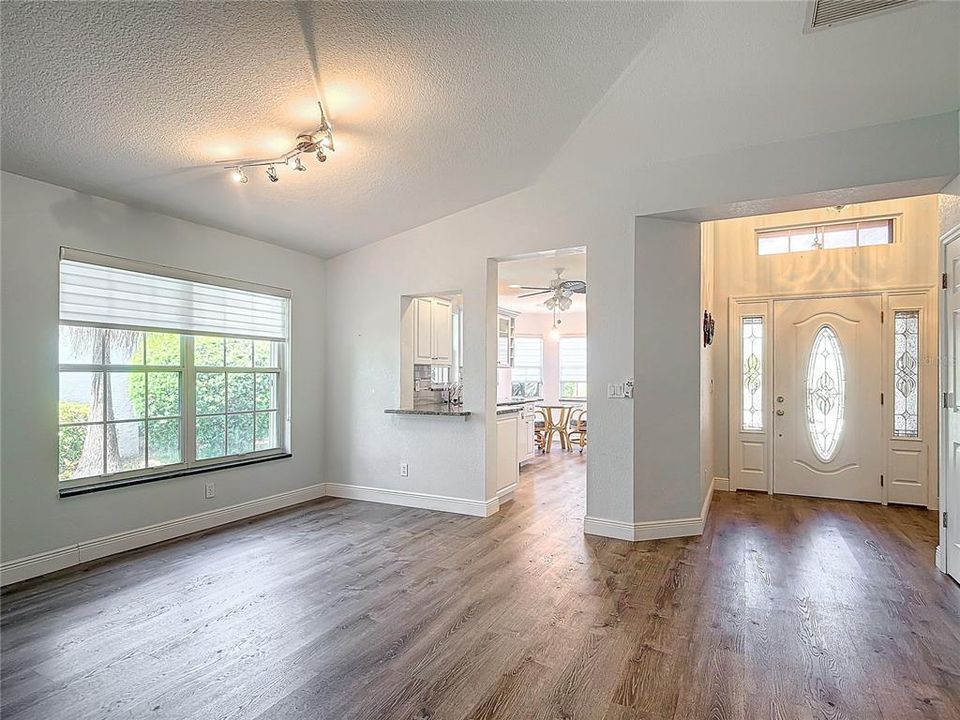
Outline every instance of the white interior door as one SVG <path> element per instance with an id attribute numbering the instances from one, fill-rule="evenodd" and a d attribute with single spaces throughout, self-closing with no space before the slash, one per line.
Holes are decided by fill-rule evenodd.
<path id="1" fill-rule="evenodd" d="M 944 249 L 947 280 L 944 296 L 943 315 L 943 353 L 944 357 L 943 376 L 944 406 L 942 422 L 943 436 L 942 466 L 944 474 L 944 495 L 942 509 L 948 511 L 949 517 L 945 533 L 946 553 L 946 571 L 960 582 L 960 498 L 960 407 L 957 402 L 960 397 L 960 375 L 957 364 L 960 339 L 960 236 L 945 244 Z"/>
<path id="2" fill-rule="evenodd" d="M 883 445 L 881 399 L 881 297 L 877 296 L 775 301 L 774 322 L 774 377 L 773 388 L 774 492 L 832 498 L 877 502 L 882 500 Z"/>

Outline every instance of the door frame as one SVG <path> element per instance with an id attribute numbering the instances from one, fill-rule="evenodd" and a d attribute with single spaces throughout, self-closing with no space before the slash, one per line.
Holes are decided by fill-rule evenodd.
<path id="1" fill-rule="evenodd" d="M 947 336 L 947 307 L 943 294 L 946 288 L 941 285 L 940 292 L 936 292 L 937 316 L 939 320 L 938 337 L 938 349 L 941 360 L 938 372 L 938 413 L 939 431 L 938 435 L 939 445 L 938 460 L 940 468 L 947 468 L 945 454 L 949 445 L 946 399 L 945 394 L 948 379 L 947 375 L 948 369 L 946 361 L 948 357 Z M 960 482 L 950 483 L 946 473 L 938 473 L 937 483 L 939 499 L 938 512 L 939 540 L 935 556 L 936 567 L 943 573 L 947 573 L 947 559 L 945 550 L 948 541 L 946 529 L 943 518 L 956 494 L 960 492 Z M 946 246 L 953 241 L 960 241 L 960 225 L 956 225 L 940 236 L 938 254 L 939 268 L 942 279 L 946 273 Z"/>
<path id="2" fill-rule="evenodd" d="M 883 432 L 883 477 L 890 478 L 891 454 L 901 445 L 916 447 L 924 460 L 924 499 L 916 504 L 931 509 L 938 508 L 941 495 L 938 478 L 941 459 L 941 402 L 925 402 L 924 388 L 933 385 L 940 391 L 941 378 L 935 361 L 942 341 L 939 335 L 940 319 L 939 295 L 937 286 L 912 285 L 833 291 L 730 296 L 727 309 L 728 367 L 728 459 L 729 489 L 765 489 L 740 482 L 742 438 L 753 436 L 764 443 L 763 456 L 766 493 L 775 494 L 774 461 L 774 444 L 769 434 L 773 424 L 772 379 L 774 374 L 772 344 L 776 331 L 774 324 L 774 302 L 783 300 L 836 299 L 874 295 L 880 296 L 883 315 L 881 368 L 884 396 L 892 399 L 883 406 L 883 428 L 892 428 L 893 414 L 892 389 L 888 380 L 892 377 L 893 355 L 893 323 L 888 321 L 893 310 L 916 309 L 921 312 L 920 415 L 921 438 L 915 439 L 894 438 L 891 432 Z M 764 431 L 746 431 L 741 428 L 740 415 L 741 389 L 739 326 L 742 317 L 764 316 L 764 339 L 762 365 L 764 408 Z M 884 481 L 881 493 L 881 505 L 889 503 L 891 482 Z"/>

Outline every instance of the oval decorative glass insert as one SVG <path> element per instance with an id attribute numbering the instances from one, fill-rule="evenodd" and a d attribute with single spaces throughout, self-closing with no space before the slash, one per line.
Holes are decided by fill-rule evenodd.
<path id="1" fill-rule="evenodd" d="M 845 385 L 844 364 L 839 339 L 835 331 L 828 325 L 824 325 L 818 331 L 813 341 L 808 362 L 806 382 L 806 406 L 808 430 L 814 452 L 821 461 L 828 462 L 836 452 L 843 431 L 844 417 Z"/>

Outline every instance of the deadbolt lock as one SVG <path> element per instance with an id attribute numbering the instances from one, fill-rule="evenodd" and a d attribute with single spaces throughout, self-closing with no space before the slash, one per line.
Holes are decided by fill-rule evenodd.
<path id="1" fill-rule="evenodd" d="M 776 412 L 776 415 L 779 416 L 783 416 L 784 414 L 784 410 L 780 409 L 779 408 Z"/>
<path id="2" fill-rule="evenodd" d="M 784 398 L 782 395 L 778 395 L 776 399 L 778 403 L 782 403 L 784 402 Z"/>

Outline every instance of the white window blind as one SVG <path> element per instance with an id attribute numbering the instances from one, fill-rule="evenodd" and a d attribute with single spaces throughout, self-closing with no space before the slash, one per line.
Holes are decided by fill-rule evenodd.
<path id="1" fill-rule="evenodd" d="M 62 248 L 60 265 L 60 319 L 62 323 L 112 328 L 145 329 L 197 335 L 212 335 L 284 341 L 288 339 L 289 291 L 85 252 Z"/>
<path id="2" fill-rule="evenodd" d="M 512 376 L 513 382 L 542 382 L 542 367 L 543 341 L 542 337 L 534 337 L 516 336 L 515 341 L 515 352 Z"/>
<path id="3" fill-rule="evenodd" d="M 586 370 L 586 337 L 560 337 L 559 342 L 559 362 L 560 398 L 586 398 L 587 379 Z"/>

